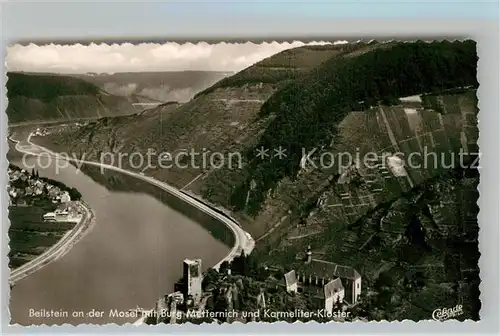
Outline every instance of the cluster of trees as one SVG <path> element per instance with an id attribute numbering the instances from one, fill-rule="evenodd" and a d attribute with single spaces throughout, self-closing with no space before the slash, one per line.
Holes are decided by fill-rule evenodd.
<path id="1" fill-rule="evenodd" d="M 257 299 L 260 294 L 264 295 L 267 309 L 271 311 L 292 311 L 296 309 L 309 310 L 317 308 L 318 302 L 307 296 L 288 293 L 284 287 L 279 285 L 279 278 L 283 277 L 283 270 L 280 268 L 269 270 L 262 265 L 256 264 L 256 258 L 252 255 L 246 255 L 243 253 L 234 259 L 231 263 L 225 262 L 219 267 L 219 272 L 214 269 L 210 269 L 205 272 L 202 287 L 205 291 L 210 285 L 214 289 L 212 298 L 207 303 L 206 309 L 213 311 L 227 311 L 227 303 L 224 291 L 220 292 L 219 289 L 225 289 L 232 285 L 233 291 L 233 300 L 232 305 L 234 310 L 246 312 L 255 312 L 260 308 Z M 272 322 L 278 319 L 266 318 L 261 314 L 260 318 L 264 321 Z M 224 278 L 220 275 L 227 274 L 227 269 L 231 269 L 231 274 Z M 290 322 L 295 322 L 295 318 L 287 319 L 282 318 L 278 320 L 287 320 Z M 247 321 L 251 321 L 251 316 L 246 316 Z"/>
<path id="2" fill-rule="evenodd" d="M 202 287 L 205 290 L 210 284 L 214 284 L 218 281 L 220 274 L 227 274 L 229 269 L 232 276 L 233 275 L 240 275 L 248 277 L 257 276 L 260 270 L 256 258 L 252 254 L 246 255 L 243 250 L 240 255 L 234 258 L 231 262 L 225 261 L 221 264 L 218 271 L 212 268 L 208 269 L 205 273 L 203 278 Z"/>
<path id="3" fill-rule="evenodd" d="M 343 58 L 335 57 L 323 63 L 316 72 L 301 77 L 273 95 L 261 108 L 261 117 L 273 113 L 276 117 L 270 124 L 255 147 L 248 151 L 249 155 L 254 155 L 256 148 L 275 148 L 280 145 L 286 148 L 287 157 L 263 162 L 255 159 L 250 165 L 250 174 L 246 181 L 234 189 L 231 201 L 235 209 L 243 209 L 250 180 L 257 181 L 257 186 L 250 196 L 247 212 L 253 214 L 258 212 L 267 190 L 272 189 L 280 179 L 286 176 L 294 178 L 299 168 L 299 163 L 302 157 L 302 148 L 314 148 L 329 144 L 336 135 L 336 126 L 351 110 L 358 110 L 368 105 L 389 104 L 395 103 L 399 97 L 422 93 L 436 92 L 457 87 L 478 86 L 476 75 L 477 63 L 476 45 L 474 41 L 456 42 L 443 41 L 431 43 L 420 42 L 395 44 L 391 47 L 377 48 L 361 55 Z"/>
<path id="4" fill-rule="evenodd" d="M 285 287 L 279 284 L 284 275 L 284 269 L 280 267 L 268 268 L 256 263 L 255 255 L 247 255 L 243 254 L 235 258 L 231 263 L 225 262 L 220 266 L 219 271 L 211 268 L 205 272 L 202 285 L 203 291 L 212 286 L 212 296 L 207 302 L 206 309 L 210 311 L 222 312 L 227 310 L 228 306 L 225 295 L 225 289 L 229 288 L 233 291 L 232 302 L 232 308 L 241 312 L 255 312 L 262 308 L 257 299 L 262 293 L 267 310 L 276 312 L 295 311 L 295 310 L 312 311 L 324 307 L 324 302 L 312 293 L 300 294 L 287 292 Z M 262 314 L 258 317 L 263 321 L 269 322 L 282 321 L 294 322 L 298 319 L 294 317 L 267 317 Z M 334 310 L 339 310 L 343 309 L 343 304 L 338 301 L 334 303 Z M 318 322 L 329 322 L 332 318 L 325 318 L 311 317 Z M 228 274 L 227 269 L 231 269 L 231 275 L 222 277 L 222 274 Z M 248 322 L 253 320 L 248 316 L 243 316 Z M 311 320 L 306 318 L 298 318 L 304 322 Z"/>
<path id="5" fill-rule="evenodd" d="M 261 67 L 254 65 L 230 77 L 226 77 L 212 86 L 198 93 L 194 96 L 195 98 L 212 92 L 219 88 L 236 87 L 240 87 L 246 84 L 259 84 L 257 83 L 274 84 L 284 81 L 296 78 L 301 74 L 299 70 L 292 68 L 280 70 L 269 70 L 264 67 Z"/>

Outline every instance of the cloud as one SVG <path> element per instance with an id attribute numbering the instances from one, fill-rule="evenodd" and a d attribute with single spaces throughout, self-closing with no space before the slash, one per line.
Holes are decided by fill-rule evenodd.
<path id="1" fill-rule="evenodd" d="M 205 42 L 179 44 L 174 42 L 162 44 L 149 43 L 135 44 L 127 43 L 117 44 L 61 45 L 52 44 L 39 46 L 35 44 L 10 46 L 7 51 L 6 63 L 8 71 L 72 73 L 84 73 L 91 72 L 104 73 L 150 71 L 212 70 L 217 71 L 239 71 L 265 58 L 284 50 L 305 45 L 315 45 L 330 44 L 326 42 L 314 42 L 306 43 L 295 41 L 282 43 L 274 42 L 257 44 L 249 42 L 245 43 L 225 43 L 209 44 Z"/>
<path id="2" fill-rule="evenodd" d="M 156 100 L 167 102 L 171 101 L 182 102 L 186 102 L 190 100 L 199 90 L 194 89 L 190 87 L 188 88 L 174 89 L 172 90 L 168 89 L 164 89 L 164 87 L 160 87 L 158 88 L 145 88 L 140 91 L 139 94 L 146 97 L 152 98 Z"/>

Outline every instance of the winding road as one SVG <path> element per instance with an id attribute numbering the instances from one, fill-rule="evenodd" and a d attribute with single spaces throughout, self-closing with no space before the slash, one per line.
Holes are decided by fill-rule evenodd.
<path id="1" fill-rule="evenodd" d="M 97 162 L 76 159 L 61 155 L 41 146 L 35 144 L 31 142 L 31 133 L 25 143 L 11 139 L 16 142 L 16 150 L 22 153 L 35 156 L 52 157 L 61 160 L 100 167 L 107 169 L 116 171 L 142 180 L 152 184 L 177 197 L 214 218 L 219 220 L 231 230 L 235 238 L 235 242 L 233 247 L 226 256 L 212 268 L 218 269 L 221 264 L 225 261 L 230 261 L 241 254 L 242 249 L 247 255 L 251 252 L 255 246 L 255 242 L 249 233 L 245 231 L 232 219 L 216 211 L 209 206 L 197 199 L 164 182 L 158 180 L 151 177 L 110 165 Z"/>

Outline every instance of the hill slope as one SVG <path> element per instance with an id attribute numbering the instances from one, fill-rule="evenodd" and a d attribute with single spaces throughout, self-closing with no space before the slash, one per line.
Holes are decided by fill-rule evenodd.
<path id="1" fill-rule="evenodd" d="M 137 151 L 145 153 L 150 148 L 160 151 L 167 150 L 171 152 L 185 148 L 193 148 L 199 151 L 203 148 L 223 153 L 236 152 L 247 153 L 245 170 L 236 172 L 224 169 L 208 172 L 198 169 L 151 169 L 150 173 L 181 188 L 201 173 L 205 173 L 203 185 L 193 184 L 193 188 L 216 203 L 253 215 L 259 212 L 267 193 L 276 188 L 276 183 L 284 178 L 293 178 L 298 172 L 303 148 L 321 147 L 342 141 L 339 134 L 339 125 L 355 111 L 372 110 L 369 106 L 397 104 L 397 98 L 408 95 L 442 91 L 454 87 L 477 86 L 475 75 L 477 61 L 474 42 L 355 44 L 336 46 L 303 47 L 282 52 L 258 63 L 233 76 L 224 79 L 199 94 L 192 100 L 174 110 L 169 104 L 150 110 L 133 123 L 119 122 L 97 123 L 71 134 L 52 136 L 54 142 L 71 146 L 71 150 L 96 159 L 101 151 Z M 263 162 L 252 160 L 255 150 L 262 147 L 270 148 L 281 145 L 288 151 L 286 159 Z M 470 95 L 449 94 L 430 97 L 426 101 L 468 101 Z M 425 112 L 424 122 L 430 118 L 453 118 L 433 112 Z M 373 116 L 375 112 L 361 113 L 361 116 Z M 404 117 L 396 108 L 396 119 Z M 92 148 L 89 148 L 89 134 L 92 134 Z M 454 129 L 453 135 L 460 136 L 460 130 Z M 431 111 L 427 106 L 418 106 L 422 110 Z M 411 130 L 405 125 L 402 135 Z M 248 196 L 248 188 L 254 184 L 252 191 Z"/>
<path id="2" fill-rule="evenodd" d="M 258 139 L 258 133 L 265 128 L 268 120 L 257 120 L 261 105 L 279 89 L 299 76 L 310 71 L 329 58 L 334 57 L 357 50 L 368 50 L 371 46 L 361 44 L 354 46 L 303 47 L 296 49 L 297 54 L 311 54 L 315 57 L 284 57 L 295 54 L 285 51 L 258 63 L 231 77 L 226 78 L 200 93 L 192 100 L 173 110 L 171 104 L 163 105 L 145 112 L 140 122 L 137 118 L 136 123 L 111 122 L 99 122 L 71 133 L 61 133 L 50 138 L 61 145 L 71 146 L 71 150 L 77 153 L 86 153 L 87 157 L 97 159 L 101 151 L 137 151 L 146 152 L 149 147 L 158 151 L 167 150 L 172 152 L 184 148 L 208 148 L 213 151 L 226 151 L 234 146 Z M 188 169 L 181 171 L 173 170 L 151 170 L 157 177 L 171 181 L 177 186 L 182 186 L 201 173 L 196 169 Z M 92 133 L 93 147 L 89 146 L 88 137 Z M 280 67 L 268 67 L 273 62 Z M 111 148 L 108 143 L 113 143 L 115 147 Z M 115 137 L 115 133 L 123 135 Z M 283 64 L 285 58 L 287 64 Z"/>
<path id="3" fill-rule="evenodd" d="M 219 169 L 187 167 L 147 169 L 146 173 L 202 197 L 212 203 L 228 209 L 257 240 L 256 254 L 259 259 L 291 266 L 297 263 L 297 257 L 309 244 L 323 259 L 355 267 L 363 275 L 364 287 L 378 293 L 376 306 L 383 307 L 384 316 L 374 312 L 373 319 L 429 318 L 432 310 L 446 303 L 462 301 L 467 309 L 465 317 L 477 319 L 480 302 L 477 294 L 479 282 L 477 232 L 477 170 L 458 168 L 448 163 L 461 151 L 477 152 L 477 59 L 475 42 L 460 42 L 359 44 L 342 46 L 302 47 L 278 54 L 218 83 L 197 95 L 195 99 L 173 110 L 164 106 L 148 111 L 133 123 L 117 122 L 98 122 L 75 131 L 52 134 L 49 140 L 98 161 L 101 151 L 146 153 L 149 148 L 172 153 L 191 148 L 199 152 L 204 148 L 225 154 L 242 153 L 243 167 L 230 169 L 226 165 Z M 344 153 L 363 158 L 366 153 L 375 153 L 374 165 L 359 164 L 359 159 L 349 163 L 327 160 L 326 165 L 301 164 L 304 157 L 307 152 L 314 150 L 310 158 L 314 162 Z M 422 156 L 429 151 L 448 162 L 425 165 Z M 401 165 L 413 153 L 420 153 L 414 166 Z M 264 160 L 254 155 L 262 147 L 268 149 L 270 155 Z M 280 145 L 285 151 L 286 157 L 273 157 Z M 410 289 L 405 284 L 413 281 L 419 285 Z M 201 165 L 202 158 L 198 156 L 194 163 Z M 133 169 L 128 162 L 122 165 Z"/>
<path id="4" fill-rule="evenodd" d="M 7 96 L 8 100 L 7 113 L 10 123 L 33 121 L 64 120 L 83 118 L 91 118 L 105 116 L 113 116 L 135 113 L 139 110 L 133 106 L 134 99 L 125 98 L 112 95 L 103 91 L 96 86 L 83 80 L 71 77 L 58 75 L 46 75 L 17 73 L 9 72 L 7 86 Z"/>

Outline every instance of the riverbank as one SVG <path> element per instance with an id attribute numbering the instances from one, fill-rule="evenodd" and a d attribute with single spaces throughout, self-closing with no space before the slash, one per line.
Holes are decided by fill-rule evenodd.
<path id="1" fill-rule="evenodd" d="M 252 237 L 245 231 L 232 219 L 220 211 L 217 211 L 195 197 L 187 194 L 163 182 L 150 177 L 122 169 L 118 167 L 90 161 L 82 161 L 61 156 L 47 148 L 35 144 L 31 142 L 31 135 L 26 141 L 22 141 L 22 145 L 18 142 L 16 145 L 16 149 L 21 152 L 37 156 L 41 155 L 46 156 L 48 155 L 65 160 L 76 162 L 111 170 L 128 175 L 149 183 L 172 195 L 224 224 L 233 234 L 235 238 L 234 246 L 227 255 L 212 267 L 217 268 L 223 261 L 229 261 L 241 254 L 242 248 L 248 254 L 253 250 L 255 243 Z M 136 320 L 136 324 L 141 322 Z"/>
<path id="2" fill-rule="evenodd" d="M 93 225 L 95 216 L 89 206 L 81 200 L 81 195 L 75 188 L 69 188 L 61 182 L 41 177 L 34 171 L 28 172 L 25 167 L 9 165 L 9 182 L 7 187 L 10 202 L 9 211 L 10 227 L 9 232 L 11 253 L 9 253 L 11 273 L 9 279 L 11 287 L 24 278 L 38 271 L 43 267 L 67 254 L 74 245 L 89 232 Z M 68 215 L 68 221 L 62 220 L 51 222 L 46 222 L 41 218 L 45 214 L 58 208 L 63 209 Z M 17 147 L 19 140 L 9 138 Z"/>
<path id="3" fill-rule="evenodd" d="M 214 212 L 218 213 L 224 217 L 235 223 L 239 228 L 240 226 L 236 219 L 232 217 L 229 211 L 219 206 L 217 206 L 204 199 L 200 196 L 190 191 L 182 190 L 182 193 L 186 194 L 186 195 L 195 199 L 199 202 L 202 203 L 213 210 Z M 248 256 L 251 252 L 255 246 L 255 241 L 249 233 L 245 231 L 243 231 L 245 238 L 241 239 L 242 243 L 241 248 Z M 225 261 L 231 261 L 235 257 L 240 255 L 241 250 L 233 254 L 231 259 L 226 258 L 222 260 L 213 267 L 218 270 L 219 266 Z"/>
<path id="4" fill-rule="evenodd" d="M 227 228 L 231 230 L 235 237 L 235 244 L 227 256 L 214 266 L 216 268 L 224 261 L 229 261 L 240 254 L 243 248 L 248 255 L 253 250 L 255 243 L 250 234 L 242 229 L 238 223 L 233 219 L 220 211 L 216 211 L 211 207 L 192 195 L 186 193 L 164 182 L 142 174 L 126 170 L 115 166 L 96 162 L 69 158 L 58 154 L 47 148 L 33 143 L 31 140 L 31 133 L 26 140 L 27 145 L 20 146 L 20 142 L 17 140 L 16 149 L 21 152 L 37 156 L 45 155 L 49 155 L 62 160 L 95 166 L 105 169 L 113 170 L 134 177 L 152 184 L 184 201 L 214 218 L 220 220 Z"/>
<path id="5" fill-rule="evenodd" d="M 59 259 L 69 252 L 71 248 L 91 230 L 95 222 L 95 215 L 89 206 L 84 201 L 76 201 L 75 203 L 82 213 L 82 219 L 55 244 L 38 257 L 12 271 L 9 277 L 9 283 L 12 288 L 19 281 L 31 274 L 36 272 L 50 263 Z"/>

